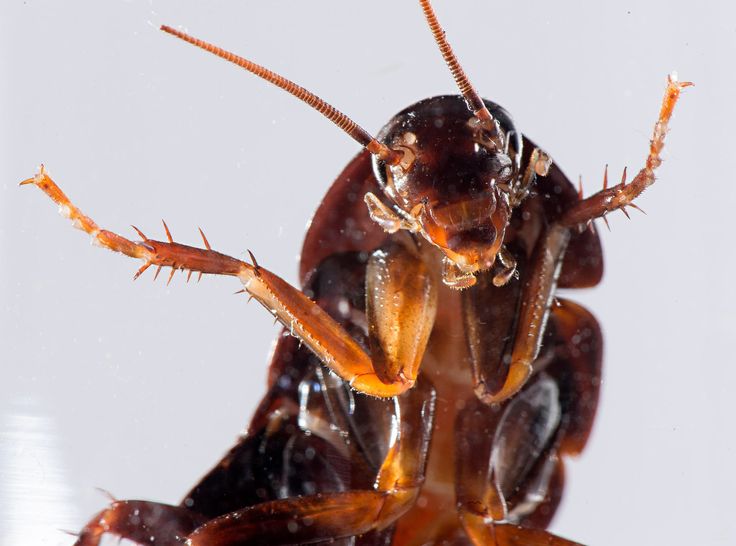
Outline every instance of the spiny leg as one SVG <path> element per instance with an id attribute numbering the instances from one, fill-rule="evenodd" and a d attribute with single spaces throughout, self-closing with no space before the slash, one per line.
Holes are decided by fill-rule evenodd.
<path id="1" fill-rule="evenodd" d="M 155 544 L 161 546 L 180 546 L 185 536 L 204 523 L 207 519 L 184 508 L 151 502 L 132 500 L 128 501 L 115 501 L 110 506 L 93 517 L 80 533 L 74 546 L 98 546 L 106 535 L 128 540 L 140 544 Z"/>
<path id="2" fill-rule="evenodd" d="M 248 278 L 240 277 L 245 289 L 268 309 L 318 356 L 322 362 L 358 391 L 375 396 L 384 397 L 396 396 L 410 389 L 415 383 L 434 319 L 436 297 L 433 279 L 422 260 L 416 256 L 408 256 L 409 250 L 396 245 L 390 249 L 380 249 L 372 255 L 369 262 L 367 283 L 372 356 L 368 355 L 338 323 L 306 296 L 272 273 L 258 266 Z M 401 322 L 401 335 L 397 336 L 396 324 Z M 382 305 L 380 300 L 393 302 L 393 305 Z M 371 307 L 372 300 L 377 303 Z"/>
<path id="3" fill-rule="evenodd" d="M 623 209 L 628 205 L 633 205 L 633 200 L 655 181 L 654 170 L 662 163 L 660 156 L 670 119 L 682 89 L 692 84 L 688 82 L 678 82 L 673 74 L 669 78 L 659 115 L 650 144 L 650 150 L 645 166 L 628 185 L 625 181 L 611 188 L 606 188 L 586 199 L 577 202 L 561 216 L 558 222 L 550 226 L 538 244 L 531 270 L 532 274 L 525 278 L 517 331 L 515 337 L 508 374 L 505 382 L 498 392 L 491 393 L 485 384 L 481 383 L 476 390 L 479 397 L 487 403 L 495 403 L 506 399 L 518 391 L 531 375 L 533 362 L 538 354 L 564 254 L 571 236 L 570 230 L 584 226 L 595 218 L 602 216 L 613 210 Z"/>
<path id="4" fill-rule="evenodd" d="M 164 267 L 210 274 L 234 276 L 240 280 L 245 290 L 265 307 L 313 352 L 323 363 L 357 390 L 379 397 L 397 396 L 413 386 L 421 355 L 413 355 L 407 367 L 389 365 L 396 372 L 387 383 L 380 379 L 371 358 L 340 324 L 304 294 L 273 273 L 258 265 L 251 254 L 252 265 L 213 250 L 205 238 L 205 249 L 174 243 L 166 226 L 168 242 L 151 240 L 135 228 L 143 240 L 135 242 L 98 226 L 94 221 L 75 206 L 41 167 L 40 173 L 20 183 L 37 185 L 58 205 L 63 215 L 71 219 L 74 225 L 92 236 L 94 242 L 108 249 L 145 261 L 135 276 L 137 277 L 153 264 L 158 267 L 156 274 Z M 418 312 L 432 312 L 431 286 L 427 286 L 429 276 L 420 270 L 423 266 L 420 260 L 405 260 L 400 260 L 416 274 L 412 282 L 422 279 L 417 291 L 427 297 L 418 305 Z M 392 275 L 396 278 L 381 289 L 386 293 L 398 293 L 406 287 L 401 282 L 402 275 Z M 406 353 L 406 347 L 398 347 L 398 352 L 389 351 L 391 359 Z M 386 260 L 387 268 L 384 273 L 389 274 L 398 257 Z M 418 329 L 426 328 L 427 320 L 414 321 Z M 403 316 L 408 312 L 403 308 L 396 311 Z M 423 354 L 423 345 L 413 348 Z M 426 338 L 426 333 L 416 332 L 419 337 Z"/>
<path id="5" fill-rule="evenodd" d="M 412 506 L 416 499 L 424 479 L 427 451 L 432 428 L 435 396 L 434 389 L 426 381 L 419 381 L 415 388 L 394 399 L 396 428 L 373 490 L 355 490 L 336 493 L 313 495 L 267 502 L 219 517 L 205 524 L 190 535 L 187 542 L 188 546 L 234 546 L 242 544 L 288 544 L 316 542 L 363 534 L 372 530 L 380 530 L 389 526 Z"/>
<path id="6" fill-rule="evenodd" d="M 252 273 L 254 267 L 239 260 L 209 249 L 201 249 L 173 242 L 168 227 L 164 224 L 169 242 L 162 242 L 149 239 L 139 230 L 133 226 L 143 241 L 135 242 L 110 231 L 102 229 L 89 217 L 76 207 L 49 176 L 45 168 L 41 166 L 39 173 L 32 178 L 22 181 L 21 185 L 34 184 L 47 194 L 59 207 L 60 213 L 71 220 L 74 226 L 90 235 L 94 244 L 131 257 L 143 260 L 144 264 L 138 271 L 134 278 L 138 277 L 152 265 L 158 266 L 159 270 L 163 267 L 171 267 L 173 271 L 183 269 L 204 273 L 242 277 Z M 204 238 L 206 247 L 208 242 Z"/>
<path id="7" fill-rule="evenodd" d="M 630 182 L 626 183 L 625 176 L 621 183 L 610 188 L 606 188 L 587 198 L 578 202 L 563 215 L 560 221 L 564 226 L 573 227 L 583 225 L 608 213 L 619 209 L 624 210 L 627 205 L 633 206 L 633 200 L 655 181 L 654 171 L 662 162 L 661 155 L 670 119 L 682 89 L 692 85 L 692 82 L 679 82 L 674 74 L 669 76 L 658 119 L 655 125 L 645 166 Z"/>

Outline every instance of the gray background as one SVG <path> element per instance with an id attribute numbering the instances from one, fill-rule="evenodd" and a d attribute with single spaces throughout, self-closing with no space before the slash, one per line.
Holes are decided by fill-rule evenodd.
<path id="1" fill-rule="evenodd" d="M 314 90 L 374 133 L 395 112 L 417 99 L 455 91 L 415 1 L 202 2 L 160 1 L 2 1 L 0 67 L 0 347 L 0 544 L 70 544 L 59 528 L 76 530 L 107 501 L 94 487 L 103 487 L 118 497 L 175 502 L 232 444 L 264 390 L 267 355 L 277 328 L 264 310 L 230 294 L 239 287 L 232 279 L 206 278 L 198 285 L 186 285 L 178 275 L 168 288 L 150 272 L 134 284 L 130 281 L 138 263 L 94 247 L 67 223 L 37 189 L 16 187 L 43 162 L 73 200 L 103 226 L 132 237 L 131 222 L 153 237 L 164 237 L 159 218 L 165 218 L 178 241 L 199 245 L 196 227 L 201 225 L 215 248 L 239 257 L 250 247 L 262 263 L 293 282 L 304 227 L 319 199 L 358 146 L 313 111 L 272 87 L 155 29 L 162 23 L 174 25 L 250 57 Z M 607 341 L 603 395 L 592 442 L 582 459 L 568 462 L 566 498 L 552 529 L 589 544 L 733 544 L 736 537 L 733 415 L 734 370 L 730 339 L 734 335 L 732 225 L 735 184 L 732 177 L 736 35 L 736 9 L 728 2 L 522 2 L 437 0 L 436 8 L 463 65 L 480 92 L 510 109 L 521 129 L 546 148 L 572 179 L 582 173 L 587 194 L 598 189 L 606 162 L 616 178 L 625 164 L 633 171 L 641 167 L 668 71 L 675 70 L 698 86 L 686 92 L 676 111 L 659 183 L 638 202 L 649 214 L 611 217 L 612 233 L 602 232 L 608 268 L 601 288 L 575 293 L 601 320 Z"/>

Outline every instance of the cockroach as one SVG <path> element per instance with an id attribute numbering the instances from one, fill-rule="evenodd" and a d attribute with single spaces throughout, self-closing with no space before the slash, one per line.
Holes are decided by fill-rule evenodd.
<path id="1" fill-rule="evenodd" d="M 83 528 L 76 543 L 80 546 L 98 545 L 106 534 L 138 543 L 208 545 L 329 543 L 363 545 L 398 544 L 576 545 L 545 530 L 558 506 L 564 485 L 564 458 L 583 452 L 597 409 L 602 361 L 602 335 L 595 317 L 580 305 L 557 296 L 556 289 L 591 287 L 600 281 L 604 264 L 594 220 L 614 211 L 638 207 L 633 201 L 654 182 L 670 118 L 685 83 L 670 75 L 644 167 L 633 177 L 609 186 L 607 172 L 601 190 L 585 198 L 542 149 L 518 130 L 506 109 L 479 96 L 454 54 L 428 0 L 419 3 L 460 94 L 426 98 L 397 113 L 374 137 L 342 113 L 302 87 L 253 62 L 165 25 L 162 30 L 231 62 L 285 90 L 322 113 L 364 148 L 338 176 L 319 206 L 306 235 L 300 263 L 300 292 L 251 257 L 246 262 L 215 251 L 201 231 L 203 248 L 176 243 L 164 222 L 166 241 L 153 240 L 136 228 L 138 242 L 101 228 L 63 193 L 44 168 L 22 183 L 38 186 L 59 206 L 62 213 L 101 246 L 143 261 L 136 278 L 152 267 L 158 272 L 218 275 L 237 276 L 244 293 L 261 303 L 284 325 L 286 334 L 278 338 L 270 366 L 269 388 L 245 434 L 223 459 L 175 506 L 146 501 L 114 501 Z"/>

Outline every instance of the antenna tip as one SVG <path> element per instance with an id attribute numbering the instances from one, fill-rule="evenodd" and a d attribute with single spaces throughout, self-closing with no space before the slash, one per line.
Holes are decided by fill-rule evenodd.
<path id="1" fill-rule="evenodd" d="M 175 36 L 181 34 L 175 29 L 167 25 L 162 25 L 158 28 L 162 31 Z"/>

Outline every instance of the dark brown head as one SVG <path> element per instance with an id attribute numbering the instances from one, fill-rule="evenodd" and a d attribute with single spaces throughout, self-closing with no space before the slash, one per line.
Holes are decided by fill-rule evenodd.
<path id="1" fill-rule="evenodd" d="M 285 90 L 322 113 L 372 154 L 376 175 L 394 207 L 388 207 L 372 193 L 366 194 L 365 200 L 372 218 L 390 233 L 402 228 L 421 234 L 445 254 L 444 283 L 457 288 L 470 287 L 475 281 L 474 272 L 491 268 L 498 257 L 505 269 L 494 277 L 494 284 L 504 285 L 514 272 L 515 265 L 511 256 L 503 247 L 505 231 L 513 208 L 524 198 L 533 179 L 533 171 L 542 175 L 549 164 L 544 154 L 533 160 L 533 169 L 521 176 L 521 137 L 505 110 L 492 102 L 483 100 L 470 83 L 453 52 L 428 0 L 420 0 L 420 4 L 439 49 L 458 87 L 460 96 L 440 96 L 420 101 L 396 115 L 375 138 L 348 117 L 306 89 L 262 66 L 171 27 L 161 27 L 167 32 L 238 65 Z"/>
<path id="2" fill-rule="evenodd" d="M 505 109 L 489 101 L 483 101 L 500 129 L 502 149 L 484 125 L 468 107 L 466 100 L 460 96 L 439 96 L 420 101 L 397 114 L 377 135 L 377 139 L 391 149 L 403 152 L 403 160 L 398 164 L 390 165 L 374 156 L 374 170 L 386 194 L 401 212 L 416 220 L 421 234 L 440 249 L 462 274 L 491 268 L 503 243 L 504 233 L 511 214 L 509 190 L 519 173 L 519 159 L 521 155 L 521 137 Z"/>

